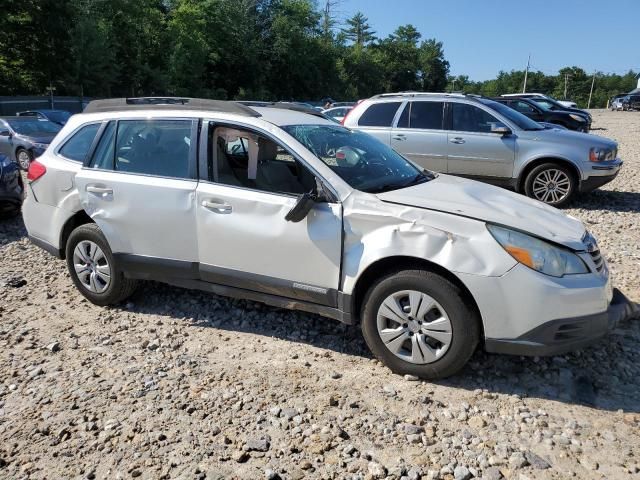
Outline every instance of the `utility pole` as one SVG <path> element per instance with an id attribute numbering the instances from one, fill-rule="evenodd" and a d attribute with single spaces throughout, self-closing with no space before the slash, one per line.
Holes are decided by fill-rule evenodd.
<path id="1" fill-rule="evenodd" d="M 566 100 L 567 98 L 567 87 L 569 74 L 567 73 L 565 73 L 565 77 L 564 92 L 563 100 Z"/>
<path id="2" fill-rule="evenodd" d="M 452 92 L 455 92 L 455 84 L 456 80 L 455 77 L 452 81 Z"/>
<path id="3" fill-rule="evenodd" d="M 50 107 L 51 109 L 55 109 L 54 102 L 54 92 L 56 89 L 52 84 L 50 80 L 49 88 L 48 86 L 46 89 L 50 95 Z"/>
<path id="4" fill-rule="evenodd" d="M 589 110 L 592 97 L 593 90 L 595 81 L 596 74 L 595 71 L 593 75 L 592 82 L 589 96 L 587 108 Z"/>
<path id="5" fill-rule="evenodd" d="M 527 67 L 526 67 L 522 94 L 526 93 L 526 90 L 528 73 L 530 65 L 530 55 L 531 57 L 530 53 L 528 59 L 527 63 Z"/>

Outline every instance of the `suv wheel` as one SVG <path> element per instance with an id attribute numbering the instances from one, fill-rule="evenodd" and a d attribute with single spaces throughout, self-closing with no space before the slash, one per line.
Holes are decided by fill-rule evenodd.
<path id="1" fill-rule="evenodd" d="M 134 280 L 125 278 L 115 262 L 110 248 L 104 236 L 96 224 L 86 224 L 76 228 L 70 235 L 66 247 L 66 259 L 69 272 L 75 285 L 82 294 L 94 304 L 104 306 L 118 303 L 129 297 L 134 291 L 138 282 Z"/>
<path id="2" fill-rule="evenodd" d="M 555 163 L 545 163 L 534 168 L 527 176 L 525 180 L 525 192 L 527 196 L 552 206 L 557 207 L 563 207 L 569 203 L 573 197 L 577 189 L 577 181 L 574 174 L 568 167 Z"/>
<path id="3" fill-rule="evenodd" d="M 384 363 L 395 373 L 413 375 L 426 379 L 439 379 L 455 374 L 465 365 L 477 346 L 480 333 L 478 316 L 465 299 L 460 289 L 444 278 L 431 272 L 415 270 L 397 272 L 384 278 L 371 287 L 365 298 L 362 316 L 362 332 L 367 344 L 376 357 Z"/>
<path id="4" fill-rule="evenodd" d="M 17 150 L 16 155 L 17 160 L 20 167 L 24 170 L 28 170 L 31 162 L 33 158 L 31 153 L 27 150 L 21 148 Z"/>

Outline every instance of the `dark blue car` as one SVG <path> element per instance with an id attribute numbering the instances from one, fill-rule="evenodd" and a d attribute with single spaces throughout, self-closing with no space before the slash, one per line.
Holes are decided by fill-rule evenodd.
<path id="1" fill-rule="evenodd" d="M 23 199 L 23 183 L 20 168 L 17 162 L 5 155 L 0 154 L 0 218 L 17 214 L 20 210 Z"/>

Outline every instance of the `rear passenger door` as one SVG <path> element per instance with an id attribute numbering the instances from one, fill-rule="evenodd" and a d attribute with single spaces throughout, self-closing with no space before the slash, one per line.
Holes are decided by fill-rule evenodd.
<path id="1" fill-rule="evenodd" d="M 391 146 L 398 152 L 423 167 L 438 172 L 447 172 L 447 151 L 448 145 L 447 132 L 444 128 L 443 122 L 444 102 L 423 100 L 424 101 L 412 101 L 406 103 L 391 136 Z"/>
<path id="2" fill-rule="evenodd" d="M 161 119 L 141 118 L 107 122 L 103 125 L 94 149 L 83 167 L 76 176 L 76 182 L 83 208 L 102 230 L 114 254 L 122 254 L 122 262 L 132 269 L 137 264 L 151 265 L 171 271 L 171 276 L 178 276 L 181 269 L 188 275 L 196 268 L 189 262 L 196 262 L 198 257 L 195 221 L 195 193 L 197 185 L 197 120 L 173 118 Z"/>
<path id="3" fill-rule="evenodd" d="M 373 136 L 384 143 L 390 145 L 392 126 L 399 108 L 403 102 L 397 101 L 387 102 L 375 103 L 369 106 L 363 113 L 358 120 L 358 129 L 367 133 Z"/>
<path id="4" fill-rule="evenodd" d="M 490 113 L 478 106 L 459 102 L 449 102 L 449 115 L 448 152 L 447 163 L 448 173 L 477 177 L 486 177 L 498 179 L 511 178 L 515 156 L 515 136 L 491 133 L 492 125 L 505 126 L 502 122 Z"/>

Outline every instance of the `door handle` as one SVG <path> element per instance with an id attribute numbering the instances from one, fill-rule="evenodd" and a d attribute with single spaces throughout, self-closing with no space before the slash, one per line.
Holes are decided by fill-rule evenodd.
<path id="1" fill-rule="evenodd" d="M 113 189 L 108 187 L 102 187 L 91 185 L 90 185 L 86 187 L 86 191 L 90 193 L 93 193 L 101 195 L 109 195 L 113 194 Z"/>
<path id="2" fill-rule="evenodd" d="M 397 134 L 392 137 L 392 139 L 400 141 L 402 141 L 406 140 L 406 136 L 403 134 Z"/>
<path id="3" fill-rule="evenodd" d="M 460 137 L 455 137 L 451 139 L 450 142 L 456 144 L 464 144 L 465 142 L 464 138 Z"/>
<path id="4" fill-rule="evenodd" d="M 204 207 L 211 210 L 216 213 L 223 214 L 228 214 L 232 212 L 232 206 L 220 201 L 205 200 L 200 204 Z"/>

